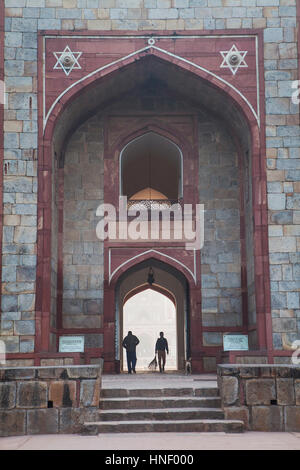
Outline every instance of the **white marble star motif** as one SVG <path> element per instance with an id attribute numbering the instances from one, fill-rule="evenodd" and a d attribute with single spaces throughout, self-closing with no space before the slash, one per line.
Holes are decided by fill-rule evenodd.
<path id="1" fill-rule="evenodd" d="M 220 68 L 229 68 L 231 71 L 234 76 L 237 72 L 239 68 L 247 68 L 248 66 L 246 62 L 245 61 L 245 57 L 248 51 L 239 51 L 235 45 L 233 45 L 230 50 L 226 51 L 219 51 L 223 58 L 223 61 L 221 65 L 220 64 Z"/>
<path id="2" fill-rule="evenodd" d="M 62 69 L 67 76 L 75 69 L 81 69 L 81 67 L 78 61 L 82 54 L 82 52 L 72 52 L 68 45 L 62 52 L 53 52 L 54 55 L 57 60 L 56 65 L 55 63 L 54 69 Z"/>

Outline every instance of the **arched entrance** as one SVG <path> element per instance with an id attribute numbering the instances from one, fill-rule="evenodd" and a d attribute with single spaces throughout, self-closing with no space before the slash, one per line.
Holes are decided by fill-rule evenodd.
<path id="1" fill-rule="evenodd" d="M 165 370 L 170 371 L 178 370 L 177 330 L 177 314 L 176 303 L 167 296 L 151 288 L 147 288 L 135 294 L 126 299 L 123 305 L 123 316 L 122 327 L 123 333 L 119 336 L 124 337 L 128 331 L 132 331 L 138 338 L 140 342 L 137 348 L 137 360 L 136 371 L 149 371 L 148 366 L 154 356 L 154 348 L 160 331 L 164 331 L 164 337 L 167 338 L 169 350 Z M 120 360 L 121 370 L 126 371 L 127 364 L 125 350 L 121 348 L 121 358 L 123 352 L 123 360 Z"/>
<path id="2" fill-rule="evenodd" d="M 261 164 L 259 128 L 255 119 L 239 95 L 198 68 L 193 69 L 162 55 L 157 50 L 124 63 L 121 69 L 105 70 L 106 76 L 94 74 L 68 90 L 54 106 L 45 127 L 39 177 L 39 217 L 41 221 L 38 242 L 38 282 L 36 328 L 38 350 L 55 350 L 59 335 L 77 332 L 92 336 L 87 348 L 86 357 L 104 357 L 106 372 L 120 370 L 116 353 L 118 347 L 116 332 L 119 327 L 116 315 L 116 305 L 119 301 L 116 286 L 122 276 L 138 262 L 147 260 L 141 256 L 151 250 L 162 253 L 172 266 L 180 265 L 187 278 L 185 329 L 191 333 L 183 337 L 180 368 L 190 349 L 193 359 L 193 371 L 215 367 L 221 356 L 222 331 L 249 332 L 251 348 L 264 350 L 270 347 L 271 330 L 267 328 L 270 317 L 270 299 L 268 287 L 268 263 L 266 233 L 265 169 Z M 207 226 L 211 240 L 207 250 L 200 254 L 185 251 L 184 246 L 148 243 L 127 245 L 122 241 L 106 241 L 101 245 L 95 237 L 95 219 L 89 217 L 101 201 L 117 206 L 120 193 L 120 154 L 127 144 L 148 133 L 162 135 L 180 148 L 183 156 L 182 193 L 184 203 L 197 203 L 203 199 L 207 205 Z M 137 279 L 130 289 L 142 285 Z M 226 198 L 220 193 L 226 186 Z M 231 226 L 236 238 L 232 240 Z"/>
<path id="3" fill-rule="evenodd" d="M 115 289 L 116 308 L 115 315 L 115 359 L 120 371 L 126 369 L 125 354 L 122 347 L 122 341 L 129 329 L 140 338 L 140 344 L 137 348 L 137 356 L 142 358 L 141 368 L 137 363 L 137 370 L 148 370 L 147 366 L 154 356 L 155 343 L 160 331 L 164 331 L 169 343 L 169 348 L 172 353 L 166 370 L 184 370 L 185 360 L 189 357 L 190 345 L 189 316 L 189 290 L 187 280 L 182 273 L 170 265 L 154 258 L 150 258 L 131 267 L 122 274 L 117 281 Z M 151 286 L 146 282 L 150 267 L 154 276 L 154 282 Z"/>

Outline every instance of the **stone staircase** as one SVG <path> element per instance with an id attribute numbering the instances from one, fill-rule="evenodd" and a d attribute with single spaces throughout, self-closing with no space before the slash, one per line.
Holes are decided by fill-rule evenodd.
<path id="1" fill-rule="evenodd" d="M 206 388 L 177 388 L 130 389 L 120 388 L 102 388 L 99 409 L 99 421 L 84 423 L 84 434 L 115 433 L 174 432 L 215 432 L 238 433 L 243 432 L 243 422 L 238 420 L 225 420 L 217 388 L 212 387 Z"/>

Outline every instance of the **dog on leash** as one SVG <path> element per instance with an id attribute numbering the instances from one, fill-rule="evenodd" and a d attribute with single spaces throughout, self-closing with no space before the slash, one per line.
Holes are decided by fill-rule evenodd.
<path id="1" fill-rule="evenodd" d="M 185 374 L 187 375 L 191 375 L 192 371 L 192 368 L 191 359 L 190 357 L 187 361 L 186 359 L 185 366 Z"/>

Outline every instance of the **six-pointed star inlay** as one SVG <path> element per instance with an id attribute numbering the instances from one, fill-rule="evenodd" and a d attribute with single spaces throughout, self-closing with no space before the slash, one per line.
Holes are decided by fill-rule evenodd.
<path id="1" fill-rule="evenodd" d="M 53 52 L 54 55 L 57 60 L 56 65 L 55 63 L 54 69 L 62 69 L 67 76 L 71 73 L 73 69 L 81 69 L 81 67 L 78 61 L 82 54 L 82 52 L 72 52 L 68 45 L 62 52 Z"/>
<path id="2" fill-rule="evenodd" d="M 220 68 L 229 68 L 233 74 L 234 75 L 235 75 L 239 68 L 247 68 L 248 66 L 246 62 L 245 61 L 245 57 L 248 51 L 239 51 L 235 45 L 233 45 L 230 50 L 224 51 L 219 51 L 223 58 L 223 61 L 221 65 L 220 64 Z"/>

